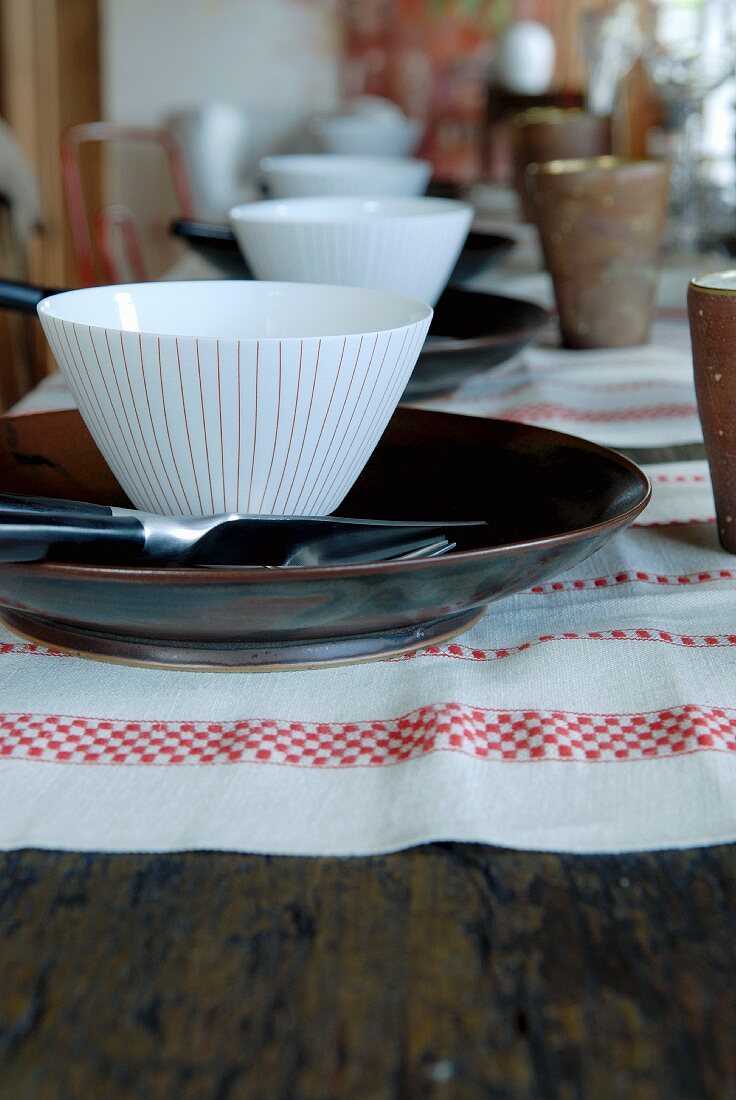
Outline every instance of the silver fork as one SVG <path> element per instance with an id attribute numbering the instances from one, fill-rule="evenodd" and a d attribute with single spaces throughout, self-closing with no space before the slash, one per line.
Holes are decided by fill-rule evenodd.
<path id="1" fill-rule="evenodd" d="M 430 557 L 445 553 L 456 545 L 451 528 L 478 527 L 479 523 L 425 523 L 350 519 L 343 517 L 283 517 L 228 515 L 192 518 L 165 517 L 124 509 L 42 498 L 0 497 L 0 561 L 58 560 L 212 566 L 300 566 L 360 563 Z"/>
<path id="2" fill-rule="evenodd" d="M 455 548 L 457 544 L 442 536 L 430 540 L 397 541 L 389 548 L 384 544 L 383 549 L 360 548 L 361 535 L 358 535 L 351 554 L 330 564 L 369 564 L 375 562 L 417 560 L 438 557 Z M 270 569 L 299 566 L 327 564 L 323 561 L 308 561 L 302 547 L 281 566 L 265 566 Z M 220 568 L 222 567 L 204 563 L 204 568 Z"/>

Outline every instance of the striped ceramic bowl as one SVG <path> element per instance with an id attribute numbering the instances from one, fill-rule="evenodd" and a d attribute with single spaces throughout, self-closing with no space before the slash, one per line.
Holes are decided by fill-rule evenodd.
<path id="1" fill-rule="evenodd" d="M 359 198 L 333 197 L 265 201 L 238 205 L 230 211 L 231 222 L 242 251 L 257 278 L 359 286 L 409 295 L 434 305 L 447 282 L 465 242 L 474 214 L 472 206 L 455 200 L 429 197 L 401 198 Z"/>
<path id="2" fill-rule="evenodd" d="M 138 508 L 162 514 L 202 515 L 232 512 L 325 515 L 337 509 L 370 456 L 398 402 L 424 342 L 433 311 L 425 303 L 390 293 L 330 286 L 209 280 L 94 287 L 52 295 L 37 306 L 44 332 L 95 442 L 130 499 Z"/>

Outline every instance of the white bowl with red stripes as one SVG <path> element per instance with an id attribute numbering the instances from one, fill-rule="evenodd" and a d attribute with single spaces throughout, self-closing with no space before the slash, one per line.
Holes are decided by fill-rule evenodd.
<path id="1" fill-rule="evenodd" d="M 359 286 L 409 295 L 434 305 L 446 285 L 466 239 L 475 212 L 470 205 L 456 200 L 430 197 L 401 198 L 363 197 L 333 197 L 262 201 L 238 205 L 231 210 L 230 219 L 240 247 L 256 278 Z"/>
<path id="2" fill-rule="evenodd" d="M 414 366 L 432 318 L 431 307 L 409 297 L 362 289 L 301 284 L 209 280 L 104 286 L 53 294 L 37 306 L 44 332 L 91 435 L 131 501 L 141 509 L 171 516 L 228 513 L 327 515 L 339 506 L 370 456 L 393 413 Z"/>

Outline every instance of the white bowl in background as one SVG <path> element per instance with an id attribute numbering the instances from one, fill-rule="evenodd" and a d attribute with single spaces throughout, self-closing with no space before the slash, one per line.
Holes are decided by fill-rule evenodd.
<path id="1" fill-rule="evenodd" d="M 346 113 L 376 116 L 388 119 L 402 118 L 406 117 L 401 107 L 394 101 L 386 97 L 369 94 L 354 96 L 345 101 L 342 109 Z"/>
<path id="2" fill-rule="evenodd" d="M 353 198 L 337 197 L 263 201 L 240 205 L 231 209 L 231 221 L 242 252 L 257 278 L 358 286 L 406 294 L 434 305 L 449 279 L 469 230 L 474 211 L 470 205 L 455 200 L 425 197 L 407 198 Z"/>
<path id="3" fill-rule="evenodd" d="M 416 150 L 424 131 L 424 124 L 400 115 L 396 117 L 366 113 L 315 116 L 309 123 L 310 132 L 323 152 L 329 154 L 362 155 L 409 156 Z"/>
<path id="4" fill-rule="evenodd" d="M 203 515 L 237 511 L 266 514 L 330 514 L 341 503 L 377 444 L 409 379 L 433 313 L 425 303 L 403 296 L 346 287 L 222 280 L 101 286 L 54 294 L 37 306 L 44 332 L 91 435 L 128 496 L 138 508 L 162 514 Z"/>
<path id="5" fill-rule="evenodd" d="M 386 196 L 417 196 L 425 191 L 431 177 L 432 167 L 429 161 L 403 157 L 347 156 L 317 154 L 267 157 L 260 162 L 261 176 L 272 199 L 331 195 L 340 196 L 373 195 Z"/>

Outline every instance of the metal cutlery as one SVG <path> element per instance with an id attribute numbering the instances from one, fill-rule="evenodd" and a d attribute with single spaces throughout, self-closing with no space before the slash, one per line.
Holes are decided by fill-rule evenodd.
<path id="1" fill-rule="evenodd" d="M 468 528 L 487 527 L 482 521 L 424 523 L 327 517 L 246 515 L 238 514 L 190 518 L 163 516 L 84 502 L 0 495 L 0 561 L 30 561 L 45 560 L 150 565 L 299 567 L 367 563 L 385 560 L 406 560 L 437 556 L 455 547 L 457 538 Z"/>

